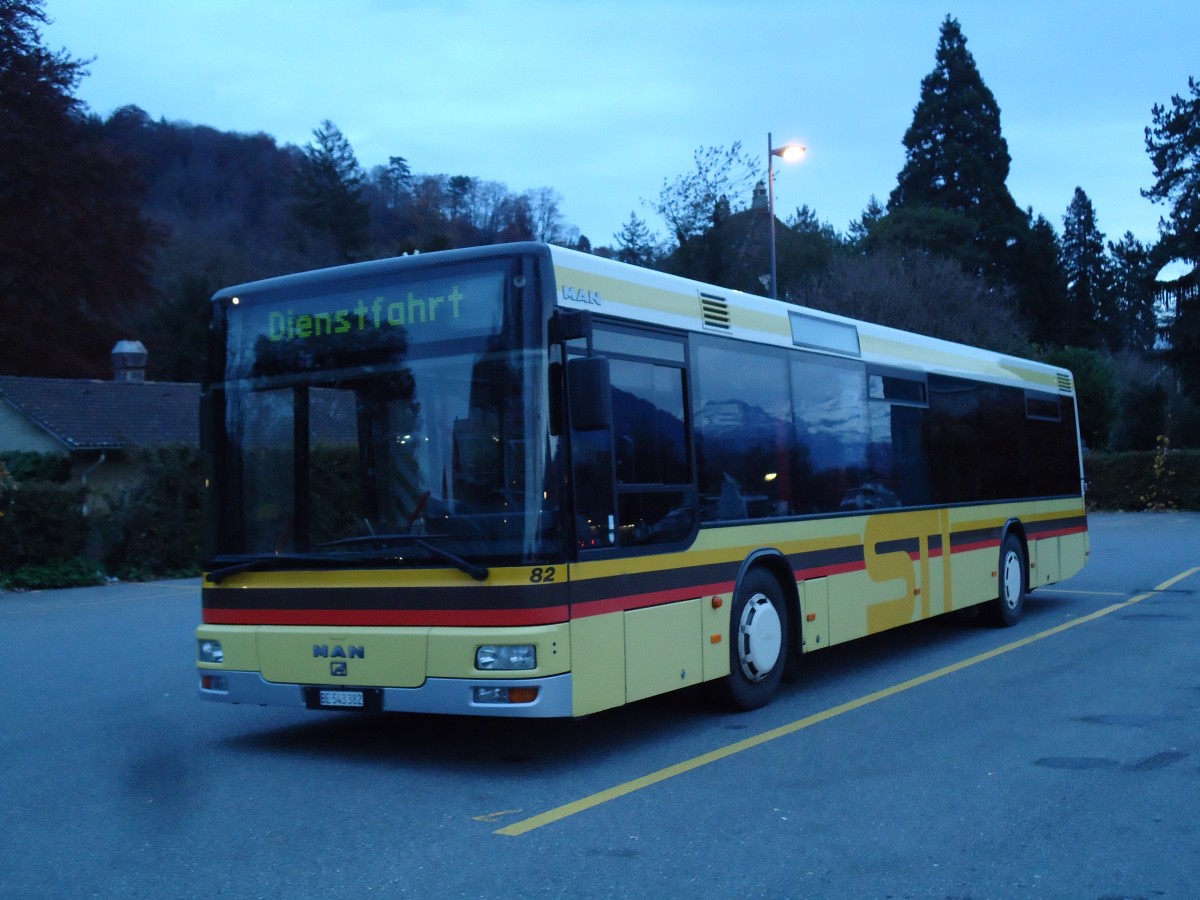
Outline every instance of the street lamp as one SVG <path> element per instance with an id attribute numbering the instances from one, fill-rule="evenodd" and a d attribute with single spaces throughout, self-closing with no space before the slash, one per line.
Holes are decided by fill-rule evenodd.
<path id="1" fill-rule="evenodd" d="M 768 132 L 768 191 L 770 227 L 770 275 L 769 296 L 773 299 L 777 299 L 776 246 L 773 180 L 773 158 L 777 156 L 787 162 L 795 162 L 800 160 L 806 152 L 806 148 L 798 144 L 788 144 L 775 149 L 772 144 L 772 135 Z"/>

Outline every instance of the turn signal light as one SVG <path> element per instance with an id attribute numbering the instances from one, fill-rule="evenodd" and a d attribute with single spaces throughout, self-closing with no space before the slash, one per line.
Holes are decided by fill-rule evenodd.
<path id="1" fill-rule="evenodd" d="M 526 704 L 535 702 L 538 698 L 540 688 L 533 686 L 510 687 L 476 686 L 473 690 L 473 701 L 477 704 Z"/>

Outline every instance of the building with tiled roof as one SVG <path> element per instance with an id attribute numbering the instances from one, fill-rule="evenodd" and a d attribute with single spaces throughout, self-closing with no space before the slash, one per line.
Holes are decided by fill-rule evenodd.
<path id="1" fill-rule="evenodd" d="M 129 451 L 171 444 L 199 445 L 199 384 L 192 383 L 154 382 L 144 381 L 145 351 L 139 343 L 122 341 L 114 349 L 114 381 L 0 376 L 0 457 L 11 452 L 34 452 L 68 456 L 75 479 L 90 473 L 93 488 L 99 489 L 102 482 L 114 487 L 130 479 L 125 463 Z"/>

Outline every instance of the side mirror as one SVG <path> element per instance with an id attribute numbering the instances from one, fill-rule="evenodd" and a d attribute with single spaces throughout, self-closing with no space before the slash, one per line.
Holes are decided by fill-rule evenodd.
<path id="1" fill-rule="evenodd" d="M 611 382 L 609 360 L 605 357 L 575 357 L 567 362 L 567 380 L 569 408 L 571 427 L 577 431 L 594 431 L 612 428 Z"/>

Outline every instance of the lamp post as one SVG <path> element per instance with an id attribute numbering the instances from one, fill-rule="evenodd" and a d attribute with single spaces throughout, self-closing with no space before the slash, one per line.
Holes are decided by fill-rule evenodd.
<path id="1" fill-rule="evenodd" d="M 773 299 L 777 299 L 776 244 L 773 181 L 773 158 L 777 156 L 787 162 L 797 161 L 803 157 L 806 151 L 804 146 L 797 144 L 787 144 L 778 148 L 773 147 L 771 133 L 768 133 L 768 202 L 770 225 L 770 275 L 769 296 Z"/>

